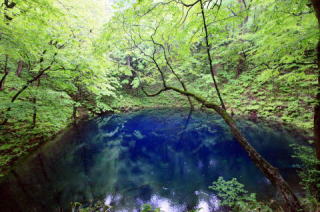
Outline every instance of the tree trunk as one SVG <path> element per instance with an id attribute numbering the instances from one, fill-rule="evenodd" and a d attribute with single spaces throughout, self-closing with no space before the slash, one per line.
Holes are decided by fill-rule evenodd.
<path id="1" fill-rule="evenodd" d="M 8 55 L 6 55 L 5 58 L 4 73 L 4 74 L 0 81 L 0 91 L 4 90 L 4 85 L 6 78 L 7 77 L 9 73 L 8 64 Z"/>
<path id="2" fill-rule="evenodd" d="M 212 63 L 211 55 L 209 45 L 209 37 L 208 32 L 204 10 L 202 0 L 199 0 L 200 5 L 205 33 L 205 36 L 207 51 L 208 58 L 214 84 L 219 98 L 221 103 L 221 108 L 217 105 L 208 103 L 203 99 L 196 96 L 192 94 L 194 98 L 208 108 L 214 109 L 224 120 L 230 128 L 231 132 L 236 139 L 245 150 L 248 154 L 251 159 L 255 164 L 270 181 L 277 189 L 281 194 L 284 199 L 289 210 L 293 212 L 296 211 L 304 211 L 304 210 L 296 196 L 290 188 L 290 187 L 287 183 L 283 178 L 278 170 L 270 164 L 254 149 L 242 134 L 236 124 L 232 117 L 228 114 L 220 93 L 213 73 Z M 180 89 L 171 88 L 171 90 L 174 90 L 183 94 Z M 189 95 L 189 92 L 184 92 L 184 95 Z M 243 2 L 245 6 L 245 1 L 243 1 Z"/>
<path id="3" fill-rule="evenodd" d="M 238 62 L 236 70 L 236 77 L 238 78 L 246 69 L 246 62 L 245 57 L 243 53 L 240 53 L 239 56 Z"/>
<path id="4" fill-rule="evenodd" d="M 215 104 L 211 103 L 207 101 L 203 98 L 193 93 L 179 89 L 174 87 L 168 86 L 164 82 L 164 88 L 154 94 L 149 94 L 142 88 L 145 94 L 150 97 L 156 96 L 165 91 L 172 90 L 186 96 L 189 96 L 193 98 L 198 102 L 207 108 L 212 109 L 220 115 L 224 120 L 229 127 L 232 134 L 239 143 L 244 149 L 250 158 L 254 163 L 267 178 L 276 188 L 280 193 L 285 201 L 286 206 L 290 212 L 303 212 L 304 210 L 296 196 L 290 188 L 290 187 L 280 174 L 278 170 L 269 163 L 256 151 L 242 134 L 235 122 L 229 114 L 221 107 Z"/>
<path id="5" fill-rule="evenodd" d="M 206 101 L 205 99 L 190 92 L 173 87 L 167 85 L 164 74 L 154 58 L 155 57 L 151 57 L 160 74 L 161 78 L 163 82 L 163 88 L 157 92 L 153 94 L 149 94 L 141 87 L 143 92 L 149 97 L 156 96 L 162 93 L 162 92 L 171 90 L 179 93 L 183 95 L 192 97 L 198 102 L 204 106 L 211 109 L 215 110 L 224 120 L 227 124 L 232 134 L 243 148 L 254 163 L 261 171 L 267 178 L 276 188 L 280 193 L 283 198 L 288 209 L 287 211 L 296 212 L 303 212 L 304 210 L 298 199 L 281 175 L 278 170 L 265 160 L 250 144 L 242 134 L 237 126 L 235 122 L 232 118 L 227 112 L 223 101 L 216 82 L 215 77 L 212 71 L 213 67 L 210 50 L 209 42 L 209 38 L 204 11 L 202 0 L 198 0 L 191 4 L 186 4 L 182 2 L 178 2 L 188 7 L 200 3 L 202 17 L 205 34 L 206 47 L 210 69 L 215 88 L 217 92 L 220 102 L 220 106 Z M 139 48 L 136 44 L 134 45 Z M 133 39 L 131 40 L 135 43 Z"/>
<path id="6" fill-rule="evenodd" d="M 32 99 L 33 106 L 33 110 L 32 125 L 31 127 L 32 129 L 36 127 L 37 117 L 37 104 L 36 106 L 37 100 L 37 96 L 35 95 Z M 36 87 L 39 87 L 40 85 L 40 77 L 37 82 Z"/>
<path id="7" fill-rule="evenodd" d="M 35 97 L 32 98 L 33 107 L 33 111 L 32 124 L 31 129 L 34 129 L 36 125 L 37 115 L 37 108 L 36 106 L 37 98 Z"/>
<path id="8" fill-rule="evenodd" d="M 77 109 L 78 109 L 74 104 L 73 109 L 72 118 L 74 123 L 76 123 L 77 119 Z"/>
<path id="9" fill-rule="evenodd" d="M 318 39 L 318 43 L 316 51 L 317 51 L 317 66 L 318 78 L 316 98 L 316 103 L 314 109 L 314 138 L 316 153 L 317 160 L 320 161 L 320 36 Z M 318 0 L 311 0 L 312 4 L 313 5 L 318 22 L 318 30 L 320 30 L 320 1 Z M 319 201 L 320 195 L 319 196 L 320 191 L 319 190 L 316 194 L 316 195 Z M 320 164 L 318 163 L 317 169 L 320 170 Z"/>
<path id="10" fill-rule="evenodd" d="M 311 0 L 311 2 L 315 11 L 315 14 L 318 20 L 319 26 L 320 24 L 320 1 L 318 0 Z"/>
<path id="11" fill-rule="evenodd" d="M 317 48 L 317 57 L 318 71 L 317 69 L 318 75 L 318 81 L 316 99 L 316 104 L 314 110 L 314 136 L 316 152 L 317 159 L 320 160 L 320 36 L 319 38 Z M 313 6 L 315 11 L 315 14 L 317 18 L 319 25 L 319 30 L 320 28 L 320 1 L 318 0 L 311 0 Z"/>
<path id="12" fill-rule="evenodd" d="M 316 104 L 314 110 L 314 136 L 316 152 L 317 159 L 320 160 L 320 39 L 319 39 L 317 48 L 317 52 L 318 74 L 318 81 L 316 99 Z"/>
<path id="13" fill-rule="evenodd" d="M 19 60 L 17 69 L 16 74 L 19 78 L 21 73 L 22 72 L 23 66 L 23 61 L 20 61 Z"/>
<path id="14" fill-rule="evenodd" d="M 167 86 L 163 91 L 168 90 L 173 90 L 181 94 L 193 97 L 196 100 L 201 103 L 206 107 L 214 110 L 222 117 L 229 127 L 232 134 L 240 144 L 244 148 L 248 155 L 254 163 L 268 179 L 277 189 L 281 194 L 285 201 L 287 208 L 292 212 L 304 211 L 304 210 L 296 196 L 290 188 L 286 181 L 282 177 L 278 170 L 265 160 L 250 144 L 240 131 L 235 122 L 229 114 L 222 108 L 217 105 L 208 102 L 204 99 L 190 92 L 186 92 L 182 90 L 172 87 Z"/>

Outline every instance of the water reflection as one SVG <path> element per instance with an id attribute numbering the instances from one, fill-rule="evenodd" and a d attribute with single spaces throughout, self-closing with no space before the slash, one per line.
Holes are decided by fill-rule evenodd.
<path id="1" fill-rule="evenodd" d="M 0 211 L 70 211 L 70 202 L 80 202 L 88 205 L 99 200 L 107 205 L 113 205 L 113 211 L 138 211 L 141 205 L 147 203 L 166 211 L 171 212 L 177 211 L 181 212 L 197 208 L 201 208 L 203 212 L 225 210 L 219 206 L 219 201 L 213 192 L 208 190 L 208 186 L 220 176 L 229 179 L 236 176 L 240 182 L 245 184 L 247 189 L 253 192 L 257 192 L 259 198 L 268 198 L 274 195 L 274 190 L 249 159 L 246 154 L 228 132 L 227 128 L 217 116 L 199 112 L 190 113 L 186 110 L 147 110 L 133 113 L 100 117 L 94 120 L 84 123 L 67 133 L 57 142 L 46 146 L 39 152 L 11 173 L 0 185 Z M 276 131 L 261 124 L 244 121 L 240 123 L 244 132 L 251 142 L 269 161 L 280 169 L 292 185 L 296 185 L 297 180 L 288 144 L 298 141 L 284 131 Z"/>

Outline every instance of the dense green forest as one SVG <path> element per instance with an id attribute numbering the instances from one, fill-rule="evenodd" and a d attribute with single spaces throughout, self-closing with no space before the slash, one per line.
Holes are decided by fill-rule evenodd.
<path id="1" fill-rule="evenodd" d="M 81 121 L 104 114 L 133 111 L 144 108 L 173 107 L 187 107 L 214 111 L 224 119 L 234 136 L 257 166 L 280 192 L 290 211 L 319 211 L 320 187 L 319 161 L 320 157 L 320 35 L 319 31 L 320 15 L 320 2 L 316 0 L 172 0 L 140 0 L 136 1 L 122 0 L 111 2 L 100 0 L 2 0 L 1 4 L 0 43 L 0 175 L 4 176 L 16 164 L 44 143 L 51 140 L 63 130 Z M 295 129 L 308 138 L 311 147 L 296 147 L 297 155 L 304 163 L 301 174 L 305 197 L 296 197 L 278 171 L 259 155 L 242 134 L 235 124 L 233 117 L 244 117 L 254 120 L 265 120 Z M 214 188 L 221 191 L 228 185 L 240 186 L 235 182 L 221 181 Z M 244 202 L 254 202 L 249 196 L 238 200 Z M 228 205 L 240 207 L 234 201 Z M 145 211 L 153 210 L 146 206 Z"/>

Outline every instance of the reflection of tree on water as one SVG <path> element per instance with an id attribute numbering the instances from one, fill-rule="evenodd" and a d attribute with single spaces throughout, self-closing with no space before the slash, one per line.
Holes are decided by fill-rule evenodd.
<path id="1" fill-rule="evenodd" d="M 21 183 L 14 182 L 13 186 L 25 185 L 23 189 L 28 192 L 22 198 L 26 203 L 42 210 L 51 211 L 57 207 L 70 208 L 70 202 L 80 202 L 89 204 L 100 199 L 107 204 L 113 205 L 115 209 L 130 209 L 137 208 L 144 203 L 160 204 L 171 211 L 181 211 L 199 206 L 210 209 L 217 208 L 217 202 L 214 195 L 208 191 L 208 186 L 221 175 L 227 179 L 235 177 L 251 191 L 268 194 L 271 190 L 264 179 L 230 135 L 221 120 L 214 116 L 195 111 L 159 110 L 154 110 L 121 115 L 114 115 L 106 117 L 101 117 L 79 126 L 67 134 L 57 143 L 41 153 L 22 168 L 16 170 L 20 177 Z M 280 168 L 288 168 L 288 147 L 286 142 L 291 138 L 285 138 L 283 133 L 270 132 L 265 136 L 263 127 L 248 135 L 257 148 L 287 153 L 276 156 L 272 155 L 271 161 L 275 162 Z M 23 193 L 22 189 L 9 193 L 13 199 Z M 243 127 L 249 132 L 250 126 L 247 122 Z"/>

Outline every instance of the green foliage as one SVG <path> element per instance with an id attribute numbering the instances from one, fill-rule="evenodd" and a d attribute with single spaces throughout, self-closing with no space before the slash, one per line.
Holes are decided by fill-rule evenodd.
<path id="1" fill-rule="evenodd" d="M 257 77 L 257 81 L 263 83 L 264 83 L 279 75 L 279 72 L 275 70 L 266 70 L 264 71 Z"/>
<path id="2" fill-rule="evenodd" d="M 77 107 L 76 118 L 80 118 L 89 113 L 93 114 L 111 110 L 110 105 L 106 103 L 105 98 L 115 98 L 115 88 L 118 83 L 118 79 L 112 76 L 106 66 L 105 60 L 95 53 L 95 41 L 100 34 L 103 23 L 107 21 L 103 1 L 97 0 L 93 6 L 91 1 L 79 1 L 69 0 L 64 2 L 53 0 L 29 0 L 25 1 L 15 0 L 13 7 L 9 7 L 5 4 L 1 4 L 0 8 L 2 19 L 0 23 L 1 32 L 0 37 L 0 78 L 3 82 L 0 92 L 0 145 L 4 146 L 0 151 L 0 173 L 7 169 L 12 163 L 34 149 L 45 141 L 51 139 L 54 135 L 73 121 L 73 110 Z M 16 99 L 12 98 L 17 95 Z"/>
<path id="3" fill-rule="evenodd" d="M 301 164 L 299 167 L 300 169 L 299 174 L 301 178 L 301 183 L 305 190 L 307 199 L 312 200 L 313 198 L 318 199 L 320 198 L 320 170 L 319 172 L 320 161 L 316 159 L 316 155 L 314 149 L 309 146 L 293 145 L 292 147 L 294 148 L 295 152 L 294 157 L 298 159 L 300 159 L 299 160 Z"/>
<path id="4" fill-rule="evenodd" d="M 155 209 L 149 204 L 144 204 L 141 208 L 141 212 L 160 212 L 161 211 L 160 208 L 155 208 Z"/>
<path id="5" fill-rule="evenodd" d="M 312 133 L 313 125 L 314 92 L 315 93 L 314 83 L 316 79 L 316 74 L 308 75 L 308 78 L 300 78 L 300 80 L 288 82 L 286 84 L 286 80 L 290 80 L 289 76 L 295 73 L 288 74 L 285 77 L 280 75 L 272 78 L 263 82 L 257 80 L 256 75 L 261 76 L 258 71 L 251 71 L 249 72 L 245 72 L 235 79 L 231 76 L 227 76 L 228 83 L 224 84 L 221 91 L 228 106 L 230 111 L 238 115 L 251 115 L 255 110 L 258 118 L 273 120 L 295 126 L 306 131 L 310 134 Z"/>
<path id="6" fill-rule="evenodd" d="M 5 4 L 1 4 L 0 9 L 2 20 L 0 24 L 0 79 L 6 76 L 3 88 L 0 92 L 0 122 L 8 122 L 0 126 L 0 173 L 17 160 L 31 151 L 77 119 L 112 111 L 126 111 L 145 107 L 174 106 L 189 106 L 187 99 L 173 92 L 163 93 L 154 98 L 148 98 L 140 91 L 143 86 L 149 93 L 155 93 L 163 87 L 162 76 L 166 79 L 167 84 L 181 88 L 183 81 L 187 89 L 213 102 L 218 102 L 217 94 L 213 87 L 211 72 L 215 75 L 228 111 L 235 114 L 276 120 L 296 126 L 310 132 L 313 126 L 312 119 L 317 78 L 316 53 L 315 49 L 319 36 L 318 24 L 307 0 L 271 0 L 241 1 L 224 0 L 219 7 L 209 4 L 205 5 L 205 15 L 208 25 L 210 50 L 213 62 L 213 70 L 209 70 L 200 6 L 197 4 L 187 9 L 176 1 L 161 2 L 148 0 L 130 1 L 126 0 L 116 1 L 113 6 L 113 15 L 106 14 L 103 0 L 68 0 L 64 1 L 50 0 L 15 0 L 16 6 L 9 8 Z M 211 187 L 222 193 L 225 203 L 237 208 L 254 210 L 260 207 L 254 195 L 248 195 L 242 186 L 234 180 L 226 181 L 219 179 L 218 183 Z M 307 171 L 302 172 L 303 184 L 308 192 L 313 195 L 312 186 L 318 186 L 314 178 L 319 174 L 314 171 L 315 163 L 308 160 L 305 153 L 299 153 L 299 157 L 304 163 Z M 19 94 L 18 98 L 13 100 L 15 94 Z M 157 70 L 161 69 L 164 77 Z M 19 63 L 22 67 L 19 74 Z M 193 102 L 196 107 L 202 107 Z"/>
<path id="7" fill-rule="evenodd" d="M 79 212 L 99 212 L 101 211 L 106 212 L 110 212 L 112 211 L 112 207 L 108 205 L 106 205 L 102 202 L 100 201 L 98 201 L 96 202 L 90 206 L 86 207 L 82 207 L 82 204 L 78 202 L 71 203 L 72 211 Z"/>
<path id="8" fill-rule="evenodd" d="M 266 205 L 262 203 L 257 201 L 256 196 L 254 193 L 250 194 L 244 189 L 244 185 L 238 182 L 236 178 L 234 178 L 228 181 L 226 181 L 221 177 L 219 177 L 217 181 L 213 182 L 213 185 L 209 187 L 210 189 L 214 190 L 217 194 L 220 199 L 221 197 L 221 205 L 229 206 L 233 211 L 241 211 L 246 212 L 253 211 L 251 212 L 258 211 L 271 212 L 272 210 Z"/>
<path id="9" fill-rule="evenodd" d="M 316 57 L 315 50 L 319 33 L 317 29 L 317 22 L 308 5 L 308 1 L 281 1 L 270 0 L 266 1 L 250 1 L 245 5 L 231 1 L 223 1 L 219 9 L 208 7 L 206 13 L 213 64 L 220 89 L 230 112 L 242 115 L 250 115 L 255 112 L 258 117 L 276 120 L 296 126 L 310 133 L 313 127 L 312 116 L 314 104 L 313 100 L 316 90 L 314 85 L 317 81 L 315 61 Z M 123 83 L 117 90 L 130 95 L 131 89 L 138 89 L 143 86 L 155 91 L 161 88 L 161 78 L 154 63 L 150 59 L 153 50 L 155 59 L 165 75 L 168 83 L 180 86 L 175 75 L 171 72 L 165 59 L 164 51 L 151 40 L 163 45 L 171 66 L 189 90 L 198 94 L 212 101 L 218 102 L 217 96 L 212 86 L 212 78 L 208 68 L 207 55 L 202 30 L 202 18 L 197 15 L 200 11 L 199 5 L 192 7 L 187 13 L 175 3 L 170 3 L 160 6 L 151 1 L 141 1 L 123 9 L 120 5 L 115 6 L 116 13 L 105 27 L 105 31 L 99 42 L 109 56 L 108 60 L 112 64 L 110 68 L 119 73 Z M 132 59 L 128 65 L 128 57 Z"/>

